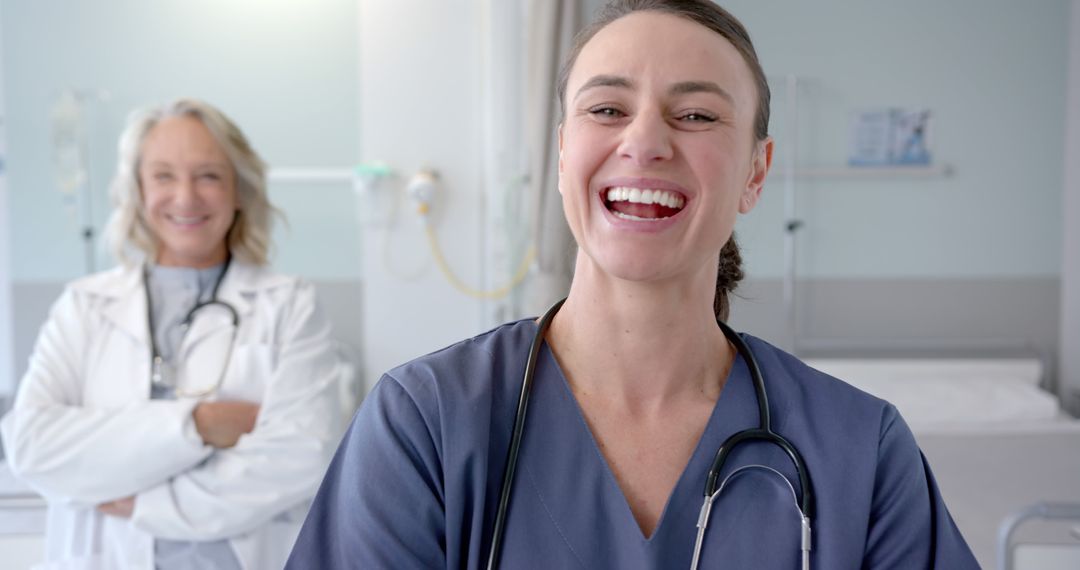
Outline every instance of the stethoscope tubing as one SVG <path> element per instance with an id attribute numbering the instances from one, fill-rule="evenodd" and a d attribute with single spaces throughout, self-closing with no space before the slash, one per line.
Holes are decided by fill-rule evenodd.
<path id="1" fill-rule="evenodd" d="M 224 265 L 214 284 L 209 300 L 196 303 L 187 313 L 181 322 L 181 326 L 186 329 L 191 325 L 197 312 L 211 306 L 218 306 L 223 308 L 229 313 L 232 326 L 232 332 L 228 349 L 224 363 L 216 383 L 207 389 L 191 392 L 183 391 L 177 386 L 171 386 L 178 397 L 193 398 L 201 398 L 211 394 L 220 388 L 231 360 L 233 349 L 238 332 L 239 324 L 239 314 L 235 307 L 224 301 L 218 300 L 218 291 L 231 265 L 232 259 L 231 254 L 226 257 Z M 151 351 L 151 381 L 155 384 L 164 384 L 161 372 L 163 361 L 157 342 L 151 302 L 148 265 L 143 266 L 143 284 L 147 310 L 147 321 L 150 347 Z"/>
<path id="2" fill-rule="evenodd" d="M 717 322 L 727 338 L 742 356 L 749 370 L 754 387 L 759 410 L 759 428 L 744 430 L 732 435 L 718 449 L 708 474 L 704 491 L 704 496 L 708 497 L 713 495 L 717 489 L 717 481 L 728 456 L 741 442 L 758 440 L 772 443 L 783 449 L 795 466 L 799 478 L 802 495 L 800 503 L 800 510 L 806 518 L 812 518 L 814 507 L 813 494 L 805 462 L 795 446 L 782 436 L 771 429 L 771 415 L 768 404 L 768 397 L 760 367 L 753 355 L 752 351 L 743 338 L 724 322 L 718 318 Z"/>
<path id="3" fill-rule="evenodd" d="M 498 559 L 501 549 L 510 497 L 520 448 L 536 365 L 545 334 L 553 318 L 566 300 L 565 297 L 550 307 L 540 320 L 537 333 L 532 341 L 525 369 L 510 443 L 498 503 L 487 567 L 492 570 L 498 567 Z"/>
<path id="4" fill-rule="evenodd" d="M 726 488 L 729 482 L 735 478 L 751 470 L 759 470 L 779 478 L 784 484 L 792 497 L 792 503 L 798 513 L 801 530 L 801 547 L 802 570 L 809 570 L 809 558 L 811 539 L 810 520 L 800 510 L 797 494 L 789 479 L 776 469 L 765 465 L 757 464 L 753 464 L 740 467 L 732 471 L 726 476 L 712 495 L 705 497 L 697 524 L 698 530 L 696 537 L 690 570 L 697 570 L 699 566 L 704 539 L 713 504 Z"/>

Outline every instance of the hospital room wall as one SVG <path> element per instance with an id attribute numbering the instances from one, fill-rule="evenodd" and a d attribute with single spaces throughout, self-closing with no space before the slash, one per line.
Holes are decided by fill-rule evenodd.
<path id="1" fill-rule="evenodd" d="M 854 0 L 833 0 L 814 9 L 799 2 L 723 2 L 752 29 L 769 75 L 795 74 L 803 78 L 801 160 L 805 165 L 836 166 L 846 160 L 847 108 L 885 105 L 928 106 L 936 113 L 936 158 L 957 168 L 952 178 L 837 180 L 803 186 L 801 208 L 809 226 L 799 239 L 804 336 L 881 339 L 935 337 L 976 338 L 1010 332 L 1055 355 L 1059 336 L 1062 158 L 1064 87 L 1066 0 L 1021 4 L 964 0 L 942 6 L 926 0 L 869 8 Z M 260 37 L 282 39 L 253 49 L 290 64 L 288 77 L 257 69 L 252 79 L 223 81 L 220 62 L 202 75 L 190 70 L 168 85 L 190 85 L 193 79 L 242 124 L 273 164 L 284 166 L 338 166 L 358 160 L 384 160 L 405 178 L 423 165 L 440 169 L 449 195 L 439 204 L 435 227 L 450 264 L 466 282 L 479 283 L 484 271 L 483 239 L 481 57 L 485 2 L 329 1 L 297 3 L 293 29 L 281 30 L 270 21 L 244 27 Z M 19 77 L 22 125 L 36 153 L 19 187 L 38 190 L 8 192 L 11 200 L 36 200 L 13 221 L 14 243 L 64 242 L 62 250 L 11 251 L 16 281 L 16 317 L 45 308 L 64 280 L 81 273 L 81 246 L 52 189 L 46 105 L 72 76 L 85 87 L 122 85 L 156 100 L 172 93 L 143 86 L 167 69 L 184 69 L 185 49 L 199 62 L 234 51 L 210 52 L 222 42 L 180 42 L 188 47 L 160 54 L 150 33 L 175 38 L 183 14 L 138 37 L 122 23 L 156 13 L 134 1 L 87 7 L 76 1 L 3 2 L 0 7 L 19 16 L 20 26 L 4 19 L 3 52 L 35 55 L 7 73 L 6 94 L 13 95 L 10 78 Z M 484 303 L 458 295 L 430 265 L 418 280 L 396 278 L 382 262 L 387 251 L 402 271 L 422 265 L 429 256 L 418 222 L 403 210 L 393 232 L 348 221 L 356 207 L 347 189 L 332 189 L 332 205 L 308 210 L 304 193 L 276 194 L 289 203 L 295 233 L 283 243 L 295 256 L 281 268 L 345 285 L 332 304 L 340 321 L 359 313 L 357 336 L 364 338 L 368 381 L 398 362 L 478 331 L 491 324 Z M 784 338 L 780 299 L 782 200 L 776 178 L 759 209 L 739 224 L 750 277 L 736 311 L 736 323 L 771 339 Z M 115 132 L 102 133 L 96 177 L 101 187 L 112 167 Z M 115 123 L 132 99 L 114 99 L 103 112 Z M 352 231 L 361 235 L 362 252 L 335 250 Z M 40 323 L 16 323 L 22 342 Z M 305 50 L 328 42 L 336 47 L 330 55 Z M 783 110 L 773 123 L 783 150 Z M 310 240 L 311 227 L 338 233 Z M 121 69 L 103 68 L 110 59 L 125 63 Z M 363 294 L 357 299 L 354 284 L 363 276 Z M 270 14 L 290 10 L 270 3 Z M 249 93 L 256 87 L 263 95 L 254 102 Z M 231 95 L 226 83 L 243 88 Z"/>
<path id="2" fill-rule="evenodd" d="M 153 5 L 123 0 L 96 6 L 69 0 L 24 3 L 5 0 L 4 52 L 25 54 L 7 74 L 8 111 L 21 118 L 14 127 L 12 157 L 13 242 L 35 246 L 13 250 L 15 354 L 17 374 L 23 371 L 37 329 L 64 282 L 85 273 L 76 212 L 65 210 L 55 189 L 49 134 L 49 106 L 66 87 L 108 90 L 112 99 L 92 105 L 91 177 L 96 203 L 94 224 L 98 230 L 104 223 L 105 188 L 115 163 L 115 143 L 125 112 L 134 106 L 183 94 L 194 94 L 213 101 L 234 117 L 273 167 L 346 167 L 362 160 L 381 160 L 394 169 L 393 190 L 422 166 L 439 170 L 447 198 L 436 198 L 435 227 L 451 268 L 474 286 L 482 279 L 483 169 L 481 150 L 481 30 L 489 3 L 463 0 L 449 2 L 340 0 L 265 5 L 237 4 L 167 2 Z M 375 194 L 355 195 L 348 186 L 272 187 L 272 198 L 289 213 L 290 231 L 277 233 L 277 268 L 315 280 L 340 335 L 365 352 L 367 380 L 397 363 L 482 329 L 484 304 L 461 298 L 433 267 L 419 221 L 402 203 L 391 228 L 381 213 L 375 223 L 359 224 L 357 214 L 369 220 Z M 227 47 L 230 21 L 246 35 L 238 48 Z M 266 12 L 243 27 L 239 21 L 248 12 Z M 401 279 L 393 272 L 408 273 L 423 268 L 418 279 Z M 99 269 L 111 261 L 98 251 Z M 230 78 L 229 69 L 243 72 Z"/>
<path id="3" fill-rule="evenodd" d="M 798 234 L 798 348 L 805 353 L 925 352 L 1034 353 L 1044 358 L 1053 382 L 1061 333 L 1064 156 L 1069 0 L 1017 4 L 1006 0 L 913 1 L 888 4 L 841 0 L 823 2 L 724 0 L 720 3 L 743 21 L 752 34 L 773 88 L 773 133 L 778 140 L 775 167 L 759 206 L 737 226 L 749 276 L 733 312 L 737 325 L 783 343 L 789 332 L 782 302 L 784 199 L 783 167 L 792 145 L 784 80 L 788 74 L 798 78 L 798 166 L 840 172 L 797 180 L 798 217 L 806 223 Z M 952 176 L 852 176 L 843 169 L 848 157 L 851 112 L 882 107 L 928 108 L 932 113 L 931 149 L 935 163 L 951 165 Z"/>
<path id="4" fill-rule="evenodd" d="M 800 168 L 835 170 L 846 165 L 850 150 L 852 113 L 884 106 L 931 110 L 930 146 L 935 164 L 953 166 L 954 175 L 920 178 L 905 175 L 848 177 L 842 172 L 798 180 L 799 213 L 807 224 L 801 235 L 800 276 L 863 279 L 958 278 L 1023 279 L 1059 276 L 1061 256 L 1061 200 L 1069 0 L 1018 3 L 1004 0 L 911 1 L 881 4 L 849 0 L 828 0 L 824 2 L 724 0 L 720 3 L 743 21 L 753 37 L 773 90 L 771 131 L 778 138 L 774 171 L 760 208 L 739 222 L 751 275 L 776 278 L 783 274 L 782 235 L 775 225 L 783 207 L 783 167 L 796 142 Z M 789 74 L 799 79 L 798 140 L 791 140 L 784 80 Z"/>
<path id="5" fill-rule="evenodd" d="M 80 235 L 85 207 L 79 191 L 67 202 L 56 184 L 50 113 L 64 89 L 77 89 L 85 98 L 85 107 L 91 224 L 99 236 L 108 212 L 107 185 L 115 167 L 117 139 L 127 114 L 134 108 L 183 96 L 205 98 L 235 119 L 267 162 L 274 168 L 346 168 L 358 161 L 356 1 L 254 2 L 111 0 L 107 2 L 48 0 L 37 2 L 1 0 L 0 53 L 4 53 L 4 94 L 8 147 L 6 236 L 10 241 L 11 319 L 16 377 L 24 371 L 29 350 L 47 310 L 65 282 L 89 271 Z M 333 311 L 339 332 L 350 344 L 359 346 L 359 227 L 354 215 L 358 206 L 350 184 L 271 183 L 271 198 L 288 213 L 288 224 L 276 224 L 275 266 L 315 281 Z M 108 268 L 113 262 L 98 239 L 93 255 L 96 269 Z"/>
<path id="6" fill-rule="evenodd" d="M 361 161 L 383 161 L 396 172 L 387 187 L 399 192 L 404 181 L 420 167 L 438 169 L 446 197 L 437 197 L 433 220 L 448 263 L 465 282 L 477 286 L 483 277 L 482 107 L 482 31 L 492 3 L 462 0 L 448 2 L 339 0 L 266 5 L 267 14 L 243 27 L 248 45 L 239 56 L 223 47 L 228 35 L 220 13 L 203 14 L 211 29 L 197 23 L 199 13 L 211 10 L 211 2 L 154 4 L 121 1 L 92 6 L 70 0 L 23 3 L 1 0 L 7 14 L 3 52 L 25 54 L 8 73 L 9 111 L 21 117 L 15 137 L 12 203 L 14 242 L 35 246 L 13 249 L 15 356 L 17 374 L 21 374 L 40 323 L 65 282 L 85 272 L 77 225 L 55 190 L 49 140 L 49 105 L 65 87 L 107 89 L 113 98 L 94 107 L 95 131 L 90 173 L 98 202 L 95 224 L 100 229 L 104 219 L 105 188 L 115 163 L 115 142 L 125 112 L 133 106 L 189 92 L 213 101 L 234 117 L 274 167 L 346 167 Z M 289 213 L 291 231 L 278 233 L 277 268 L 315 280 L 340 336 L 363 350 L 368 383 L 392 365 L 482 329 L 487 323 L 484 303 L 461 297 L 434 268 L 418 218 L 402 202 L 391 225 L 384 209 L 371 215 L 378 192 L 356 194 L 347 187 L 272 187 L 272 198 Z M 254 5 L 240 2 L 224 18 L 235 20 Z M 226 69 L 244 69 L 243 76 L 229 78 Z M 422 268 L 416 280 L 398 277 Z M 146 29 L 131 30 L 131 22 L 146 23 Z M 52 22 L 55 13 L 66 13 L 61 22 Z M 101 252 L 99 268 L 111 261 Z"/>
<path id="7" fill-rule="evenodd" d="M 361 155 L 365 160 L 386 162 L 398 175 L 387 183 L 396 190 L 421 168 L 435 169 L 440 175 L 440 188 L 433 207 L 432 226 L 450 269 L 468 285 L 480 288 L 483 275 L 483 230 L 486 208 L 484 189 L 484 47 L 492 3 L 480 1 L 431 2 L 423 0 L 360 0 L 359 5 Z M 465 296 L 455 290 L 433 264 L 419 218 L 410 204 L 402 204 L 392 219 L 363 228 L 364 298 L 363 322 L 365 379 L 370 385 L 392 366 L 479 332 L 491 322 L 485 318 L 485 303 Z"/>
<path id="8" fill-rule="evenodd" d="M 1070 20 L 1069 77 L 1067 97 L 1065 156 L 1070 158 L 1065 161 L 1064 211 L 1064 245 L 1063 250 L 1061 328 L 1061 381 L 1080 393 L 1080 335 L 1080 0 L 1073 0 Z"/>
<path id="9" fill-rule="evenodd" d="M 1057 352 L 1061 254 L 1062 149 L 1068 0 L 1055 0 L 1022 6 L 1004 1 L 963 0 L 944 6 L 925 0 L 872 8 L 856 0 L 815 3 L 722 1 L 752 29 L 770 76 L 796 75 L 802 79 L 800 163 L 805 166 L 841 167 L 847 159 L 848 110 L 876 106 L 929 107 L 935 114 L 935 158 L 956 168 L 954 177 L 898 177 L 801 183 L 801 211 L 808 228 L 800 237 L 801 336 L 917 348 L 922 341 L 967 349 L 1003 346 L 1044 355 L 1052 371 Z M 429 4 L 406 19 L 412 1 L 397 7 L 367 0 L 361 2 L 361 149 L 365 159 L 386 159 L 408 173 L 408 166 L 430 161 L 440 168 L 461 161 L 447 179 L 451 194 L 436 227 L 453 265 L 475 284 L 483 271 L 479 171 L 483 167 L 477 131 L 484 118 L 476 106 L 482 79 L 476 60 L 479 12 Z M 408 358 L 490 326 L 483 304 L 456 293 L 434 271 L 411 283 L 393 277 L 380 262 L 379 230 L 365 232 L 365 333 L 369 377 Z M 777 178 L 769 187 L 760 209 L 739 222 L 750 277 L 735 310 L 737 324 L 772 339 L 784 339 L 785 323 L 781 302 L 782 250 L 782 189 Z M 424 255 L 421 240 L 406 224 L 392 242 L 403 255 Z M 426 96 L 422 79 L 403 72 L 417 65 L 436 71 L 437 97 Z M 777 91 L 774 128 L 783 148 L 784 94 Z M 391 103 L 424 111 L 392 119 L 380 110 Z M 439 82 L 446 69 L 458 75 L 455 81 Z M 590 14 L 603 1 L 587 0 Z"/>
<path id="10" fill-rule="evenodd" d="M 1062 153 L 1068 1 L 1058 0 L 1022 6 L 1003 1 L 966 0 L 943 6 L 928 0 L 871 8 L 855 0 L 820 3 L 735 1 L 723 2 L 752 29 L 770 76 L 797 75 L 802 79 L 800 161 L 803 166 L 840 167 L 847 161 L 848 110 L 876 106 L 929 107 L 935 114 L 935 159 L 955 167 L 955 176 L 922 179 L 917 176 L 800 182 L 801 214 L 808 228 L 800 237 L 801 337 L 921 351 L 925 343 L 949 351 L 1038 353 L 1053 371 L 1059 336 L 1061 244 Z M 461 169 L 446 176 L 451 191 L 436 227 L 453 267 L 476 284 L 483 271 L 481 219 L 479 127 L 484 113 L 476 107 L 482 82 L 476 52 L 484 2 L 473 10 L 426 4 L 409 19 L 412 1 L 397 7 L 368 0 L 361 2 L 361 149 L 365 159 L 385 159 L 406 173 L 427 160 L 441 169 L 452 163 Z M 454 292 L 436 272 L 408 282 L 389 275 L 380 260 L 379 229 L 364 230 L 366 370 L 370 379 L 397 363 L 490 326 L 483 304 Z M 750 276 L 735 310 L 737 324 L 774 340 L 785 336 L 781 299 L 782 253 L 782 188 L 778 177 L 768 188 L 762 207 L 739 223 Z M 390 243 L 403 255 L 423 256 L 424 245 L 416 230 L 403 225 Z M 425 94 L 423 78 L 401 72 L 420 65 L 438 87 L 436 98 Z M 784 94 L 775 95 L 775 130 L 783 148 Z M 382 107 L 397 102 L 397 108 L 422 108 L 422 113 L 390 118 Z M 454 81 L 438 82 L 449 69 L 458 76 Z M 603 2 L 588 0 L 589 13 Z"/>
<path id="11" fill-rule="evenodd" d="M 14 330 L 12 314 L 10 219 L 8 204 L 8 191 L 6 183 L 6 121 L 4 101 L 3 53 L 0 49 L 0 399 L 14 387 L 16 371 L 14 359 Z M 0 45 L 2 45 L 3 11 L 0 9 Z M 4 407 L 0 401 L 0 408 Z"/>

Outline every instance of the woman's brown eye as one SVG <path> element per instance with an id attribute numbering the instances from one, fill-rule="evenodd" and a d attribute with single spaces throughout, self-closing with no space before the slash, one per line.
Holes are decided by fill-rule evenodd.
<path id="1" fill-rule="evenodd" d="M 682 119 L 693 122 L 715 122 L 717 118 L 700 113 L 689 113 L 682 116 Z"/>
<path id="2" fill-rule="evenodd" d="M 589 111 L 591 114 L 605 118 L 616 118 L 622 116 L 622 113 L 616 109 L 611 107 L 599 107 L 601 108 L 596 108 Z"/>

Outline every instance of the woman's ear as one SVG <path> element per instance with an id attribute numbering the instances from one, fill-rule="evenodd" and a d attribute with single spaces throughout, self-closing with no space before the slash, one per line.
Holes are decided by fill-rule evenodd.
<path id="1" fill-rule="evenodd" d="M 751 161 L 749 178 L 741 196 L 739 206 L 739 212 L 743 214 L 750 212 L 758 201 L 768 173 L 771 167 L 774 145 L 773 137 L 768 137 L 764 140 L 755 143 L 755 149 Z"/>

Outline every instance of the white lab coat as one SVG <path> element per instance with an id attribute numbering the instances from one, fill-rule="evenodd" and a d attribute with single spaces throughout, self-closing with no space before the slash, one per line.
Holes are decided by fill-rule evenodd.
<path id="1" fill-rule="evenodd" d="M 329 323 L 319 309 L 311 284 L 234 260 L 217 295 L 238 310 L 240 323 L 227 375 L 213 399 L 261 402 L 256 428 L 232 448 L 218 451 L 201 443 L 191 416 L 196 400 L 150 400 L 150 357 L 146 302 L 140 268 L 118 268 L 73 281 L 54 305 L 39 337 L 12 409 L 0 423 L 5 451 L 12 471 L 49 499 L 45 566 L 50 569 L 153 569 L 153 537 L 195 541 L 228 539 L 242 567 L 251 570 L 282 568 L 343 429 L 342 386 L 350 372 L 333 344 Z M 197 318 L 183 340 L 179 355 L 200 351 L 226 346 L 230 322 L 221 311 Z M 130 520 L 102 515 L 93 508 L 102 502 L 135 495 L 135 511 Z M 199 371 L 194 363 L 180 384 L 218 378 L 219 370 Z"/>

